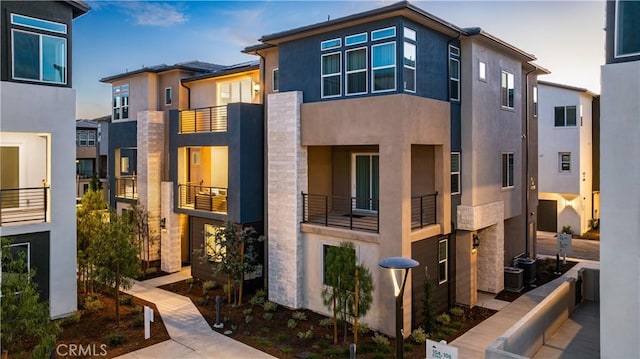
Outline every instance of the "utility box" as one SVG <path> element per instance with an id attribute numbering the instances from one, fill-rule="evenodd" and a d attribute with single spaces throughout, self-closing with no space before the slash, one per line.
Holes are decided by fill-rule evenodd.
<path id="1" fill-rule="evenodd" d="M 517 267 L 523 269 L 524 273 L 524 284 L 530 284 L 536 281 L 536 260 L 529 258 L 518 258 L 516 262 L 517 263 Z"/>
<path id="2" fill-rule="evenodd" d="M 508 267 L 504 267 L 504 284 L 505 290 L 513 292 L 518 292 L 522 291 L 524 286 L 523 283 L 523 276 L 524 270 L 520 268 Z"/>

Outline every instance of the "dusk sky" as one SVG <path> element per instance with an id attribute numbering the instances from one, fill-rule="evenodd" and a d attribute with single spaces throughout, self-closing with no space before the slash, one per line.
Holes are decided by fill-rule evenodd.
<path id="1" fill-rule="evenodd" d="M 324 21 L 384 6 L 397 1 L 270 1 L 87 1 L 92 10 L 74 21 L 73 32 L 73 86 L 77 92 L 77 118 L 94 118 L 110 114 L 111 85 L 98 82 L 100 78 L 159 64 L 171 64 L 195 60 L 227 65 L 258 59 L 253 56 L 242 54 L 241 49 L 258 43 L 257 39 L 264 35 Z M 550 70 L 552 74 L 540 79 L 586 88 L 596 93 L 600 93 L 600 67 L 604 62 L 604 41 L 605 1 L 410 1 L 416 6 L 460 27 L 477 26 L 497 37 L 537 57 L 536 63 Z"/>

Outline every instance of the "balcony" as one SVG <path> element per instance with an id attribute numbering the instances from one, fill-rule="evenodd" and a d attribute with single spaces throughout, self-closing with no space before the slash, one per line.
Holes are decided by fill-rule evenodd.
<path id="1" fill-rule="evenodd" d="M 411 220 L 412 230 L 423 228 L 437 223 L 437 198 L 438 192 L 411 198 Z"/>
<path id="2" fill-rule="evenodd" d="M 319 195 L 302 193 L 303 217 L 303 223 L 307 223 L 316 224 L 329 227 L 341 227 L 359 231 L 379 232 L 379 213 L 377 210 L 379 203 L 378 199 Z"/>
<path id="3" fill-rule="evenodd" d="M 115 196 L 119 198 L 134 199 L 138 199 L 137 186 L 137 180 L 135 176 L 124 176 L 115 179 Z"/>
<path id="4" fill-rule="evenodd" d="M 49 197 L 49 187 L 34 187 L 31 188 L 0 189 L 0 226 L 14 225 L 18 224 L 35 223 L 40 223 L 47 222 L 47 213 Z"/>
<path id="5" fill-rule="evenodd" d="M 197 184 L 178 184 L 179 199 L 178 206 L 183 209 L 189 209 L 223 214 L 227 214 L 227 188 L 205 186 Z"/>
<path id="6" fill-rule="evenodd" d="M 227 112 L 227 105 L 222 106 L 216 106 L 179 111 L 179 134 L 191 133 L 226 132 L 228 123 Z"/>

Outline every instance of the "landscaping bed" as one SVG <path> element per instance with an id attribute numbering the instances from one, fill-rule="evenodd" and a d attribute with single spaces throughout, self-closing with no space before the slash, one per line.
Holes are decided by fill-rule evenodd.
<path id="1" fill-rule="evenodd" d="M 561 258 L 560 262 L 559 271 L 560 274 L 555 274 L 556 270 L 556 258 L 546 258 L 544 259 L 537 259 L 536 264 L 536 278 L 535 282 L 529 284 L 525 284 L 523 289 L 519 292 L 513 292 L 504 290 L 496 295 L 495 299 L 512 302 L 523 294 L 535 288 L 543 285 L 559 277 L 578 263 L 578 262 L 567 260 L 564 265 Z"/>
<path id="2" fill-rule="evenodd" d="M 260 291 L 255 295 L 245 293 L 244 303 L 238 306 L 228 304 L 223 290 L 220 285 L 195 279 L 165 285 L 160 288 L 189 297 L 213 329 L 216 320 L 215 307 L 215 299 L 217 295 L 224 298 L 221 314 L 224 328 L 215 330 L 221 333 L 232 330 L 230 337 L 279 358 L 293 358 L 297 357 L 312 358 L 349 358 L 349 343 L 353 342 L 353 335 L 350 324 L 347 333 L 347 341 L 343 343 L 344 329 L 340 324 L 338 330 L 338 344 L 333 345 L 333 326 L 331 318 L 308 310 L 290 310 L 279 305 L 266 304 L 265 293 Z M 447 316 L 439 316 L 440 320 L 433 332 L 433 340 L 445 339 L 449 342 L 496 312 L 488 309 L 475 307 L 471 309 L 460 308 Z M 357 358 L 387 358 L 394 355 L 395 340 L 369 330 L 361 330 L 357 350 Z M 404 343 L 406 358 L 425 358 L 425 343 L 416 343 L 410 336 Z M 420 338 L 417 332 L 415 338 L 424 341 L 425 337 Z M 394 322 L 396 318 L 388 318 Z"/>

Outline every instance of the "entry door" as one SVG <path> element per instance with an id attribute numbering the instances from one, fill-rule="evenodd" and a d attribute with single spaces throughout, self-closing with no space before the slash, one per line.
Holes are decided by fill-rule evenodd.
<path id="1" fill-rule="evenodd" d="M 379 187 L 379 154 L 354 154 L 354 197 L 356 197 L 355 206 L 356 209 L 378 211 Z"/>
<path id="2" fill-rule="evenodd" d="M 537 219 L 538 226 L 538 230 L 542 231 L 555 232 L 557 231 L 557 200 L 539 200 L 538 204 Z"/>
<path id="3" fill-rule="evenodd" d="M 14 147 L 4 146 L 0 148 L 0 189 L 15 189 L 19 188 L 19 147 Z M 1 208 L 15 208 L 19 206 L 19 198 L 18 191 L 3 191 L 2 193 Z"/>

